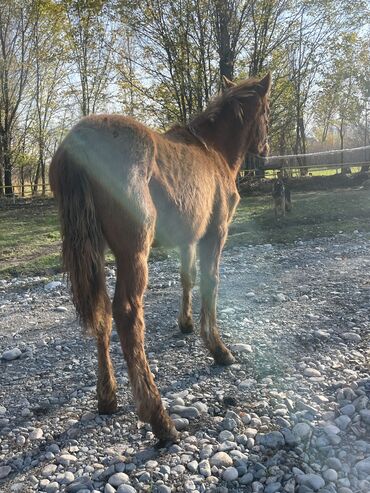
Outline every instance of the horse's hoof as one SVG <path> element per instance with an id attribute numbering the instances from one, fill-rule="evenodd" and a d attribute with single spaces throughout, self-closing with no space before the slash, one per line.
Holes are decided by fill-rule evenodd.
<path id="1" fill-rule="evenodd" d="M 160 437 L 156 443 L 154 448 L 160 449 L 164 448 L 168 448 L 172 445 L 179 442 L 180 438 L 180 434 L 177 432 L 175 428 L 173 428 L 167 436 Z"/>
<path id="2" fill-rule="evenodd" d="M 111 415 L 117 412 L 117 401 L 115 400 L 108 403 L 106 402 L 102 403 L 98 403 L 98 413 L 101 415 Z"/>
<path id="3" fill-rule="evenodd" d="M 235 363 L 235 359 L 231 352 L 228 349 L 224 348 L 217 348 L 213 354 L 214 360 L 216 364 L 224 366 L 228 366 L 233 364 Z"/>
<path id="4" fill-rule="evenodd" d="M 184 321 L 179 320 L 178 322 L 180 330 L 183 334 L 189 334 L 193 332 L 194 330 L 194 328 L 192 320 L 188 320 Z"/>

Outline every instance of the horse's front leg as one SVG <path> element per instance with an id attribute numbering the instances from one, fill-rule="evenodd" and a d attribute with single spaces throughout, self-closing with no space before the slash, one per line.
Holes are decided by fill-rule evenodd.
<path id="1" fill-rule="evenodd" d="M 190 245 L 182 246 L 180 250 L 181 262 L 181 281 L 183 290 L 181 306 L 178 321 L 181 332 L 185 334 L 193 332 L 192 303 L 191 291 L 194 286 L 196 278 L 196 247 L 195 243 Z"/>
<path id="2" fill-rule="evenodd" d="M 226 227 L 220 227 L 209 233 L 200 241 L 199 248 L 199 253 L 201 277 L 200 287 L 202 304 L 201 311 L 201 334 L 206 346 L 210 351 L 213 356 L 216 364 L 227 365 L 233 364 L 235 360 L 232 354 L 227 348 L 222 340 L 217 326 L 216 313 L 216 307 L 219 278 L 219 265 L 221 252 L 227 236 L 227 231 Z"/>

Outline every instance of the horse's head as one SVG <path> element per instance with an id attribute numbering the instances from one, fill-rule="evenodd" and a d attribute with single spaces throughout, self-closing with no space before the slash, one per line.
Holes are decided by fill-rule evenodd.
<path id="1" fill-rule="evenodd" d="M 224 92 L 210 104 L 206 110 L 195 118 L 190 124 L 191 129 L 208 145 L 214 148 L 223 155 L 231 168 L 235 170 L 239 168 L 247 153 L 262 156 L 268 155 L 268 145 L 267 141 L 268 129 L 269 107 L 268 98 L 271 86 L 271 77 L 268 73 L 263 79 L 248 79 L 238 84 L 223 78 Z"/>
<path id="2" fill-rule="evenodd" d="M 267 156 L 269 152 L 268 138 L 269 106 L 269 95 L 271 87 L 271 76 L 269 72 L 265 77 L 260 80 L 247 80 L 239 84 L 229 85 L 229 90 L 231 94 L 231 98 L 238 107 L 237 117 L 239 121 L 235 124 L 241 127 L 241 143 L 244 153 L 260 156 Z"/>

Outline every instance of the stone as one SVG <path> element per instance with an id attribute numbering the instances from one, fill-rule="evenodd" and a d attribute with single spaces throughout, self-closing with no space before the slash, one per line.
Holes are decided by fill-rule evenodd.
<path id="1" fill-rule="evenodd" d="M 157 493 L 170 493 L 172 492 L 172 488 L 169 486 L 162 484 L 160 485 L 158 485 L 155 490 L 156 492 Z"/>
<path id="2" fill-rule="evenodd" d="M 314 491 L 317 491 L 325 486 L 325 482 L 323 478 L 320 476 L 316 474 L 308 473 L 309 474 L 304 474 L 297 476 L 297 481 L 303 486 L 310 488 Z"/>
<path id="3" fill-rule="evenodd" d="M 69 493 L 80 493 L 83 491 L 92 491 L 94 488 L 93 483 L 89 477 L 85 476 L 82 476 L 76 479 L 71 483 L 66 486 L 66 492 Z"/>
<path id="4" fill-rule="evenodd" d="M 264 493 L 275 493 L 279 492 L 282 486 L 280 482 L 272 482 L 265 486 Z"/>
<path id="5" fill-rule="evenodd" d="M 200 414 L 198 409 L 195 407 L 190 406 L 190 407 L 180 405 L 176 405 L 171 408 L 171 412 L 178 415 L 183 418 L 189 419 L 193 419 L 199 417 Z"/>
<path id="6" fill-rule="evenodd" d="M 116 493 L 116 489 L 111 485 L 108 483 L 107 483 L 104 488 L 104 493 Z"/>
<path id="7" fill-rule="evenodd" d="M 362 340 L 360 335 L 354 332 L 346 332 L 342 334 L 341 333 L 341 337 L 347 341 L 352 342 L 361 342 L 361 340 Z"/>
<path id="8" fill-rule="evenodd" d="M 16 347 L 17 348 L 10 349 L 3 352 L 1 358 L 7 361 L 11 361 L 17 359 L 21 356 L 22 353 L 20 349 Z"/>
<path id="9" fill-rule="evenodd" d="M 230 345 L 230 349 L 235 352 L 244 353 L 252 353 L 253 351 L 251 345 L 247 344 L 239 343 L 235 343 Z"/>
<path id="10" fill-rule="evenodd" d="M 43 436 L 43 430 L 40 428 L 35 428 L 29 435 L 29 439 L 32 440 L 37 440 L 42 438 Z"/>
<path id="11" fill-rule="evenodd" d="M 370 425 L 370 410 L 368 409 L 362 409 L 364 410 L 360 410 L 360 413 L 361 419 L 365 424 Z"/>
<path id="12" fill-rule="evenodd" d="M 251 484 L 253 481 L 254 477 L 252 473 L 250 472 L 249 472 L 245 474 L 239 479 L 239 483 L 244 485 Z"/>
<path id="13" fill-rule="evenodd" d="M 337 426 L 330 424 L 325 426 L 324 425 L 323 431 L 328 435 L 335 435 L 339 434 L 341 430 Z"/>
<path id="14" fill-rule="evenodd" d="M 335 423 L 343 432 L 348 427 L 351 422 L 351 418 L 349 416 L 345 415 L 341 415 L 335 419 Z"/>
<path id="15" fill-rule="evenodd" d="M 56 457 L 56 462 L 64 466 L 68 466 L 71 464 L 72 464 L 77 461 L 77 459 L 74 455 L 65 453 L 67 454 L 63 454 L 58 457 Z"/>
<path id="16" fill-rule="evenodd" d="M 285 441 L 284 437 L 282 433 L 278 431 L 274 431 L 265 434 L 261 434 L 257 435 L 257 443 L 267 448 L 276 449 L 284 446 L 285 445 Z"/>
<path id="17" fill-rule="evenodd" d="M 128 484 L 121 484 L 116 491 L 118 492 L 116 493 L 136 493 L 137 490 L 132 486 Z"/>
<path id="18" fill-rule="evenodd" d="M 75 478 L 74 474 L 70 471 L 66 471 L 65 473 L 60 474 L 56 477 L 56 481 L 60 484 L 69 484 L 73 482 Z"/>
<path id="19" fill-rule="evenodd" d="M 294 435 L 297 439 L 302 440 L 302 441 L 309 437 L 311 433 L 311 428 L 307 423 L 301 422 L 302 423 L 298 423 L 293 427 L 292 431 Z"/>
<path id="20" fill-rule="evenodd" d="M 0 466 L 0 479 L 4 479 L 5 478 L 10 474 L 11 470 L 12 470 L 10 466 Z"/>
<path id="21" fill-rule="evenodd" d="M 234 439 L 234 434 L 227 430 L 224 430 L 220 432 L 219 437 L 218 437 L 220 442 L 223 442 L 227 440 L 233 441 Z"/>
<path id="22" fill-rule="evenodd" d="M 355 413 L 356 409 L 354 405 L 352 404 L 348 404 L 344 406 L 340 409 L 341 414 L 348 416 L 352 416 Z"/>
<path id="23" fill-rule="evenodd" d="M 331 482 L 337 481 L 338 477 L 337 471 L 333 469 L 326 469 L 328 470 L 324 471 L 322 475 L 325 480 L 328 481 L 333 481 Z"/>
<path id="24" fill-rule="evenodd" d="M 192 406 L 197 408 L 200 413 L 206 413 L 208 412 L 208 408 L 207 404 L 200 401 L 199 401 L 192 403 Z"/>
<path id="25" fill-rule="evenodd" d="M 236 468 L 234 467 L 227 467 L 224 471 L 222 477 L 225 481 L 233 481 L 237 479 L 238 477 L 238 472 Z"/>
<path id="26" fill-rule="evenodd" d="M 195 460 L 194 460 L 187 463 L 186 466 L 189 471 L 193 473 L 196 473 L 198 469 L 198 462 Z"/>
<path id="27" fill-rule="evenodd" d="M 274 297 L 275 300 L 281 302 L 283 302 L 287 300 L 286 296 L 282 293 L 277 293 Z"/>
<path id="28" fill-rule="evenodd" d="M 181 431 L 186 429 L 189 425 L 189 420 L 185 418 L 174 418 L 173 420 L 176 430 Z"/>
<path id="29" fill-rule="evenodd" d="M 340 472 L 343 468 L 341 461 L 338 458 L 334 457 L 330 457 L 332 458 L 328 458 L 326 463 L 328 467 L 328 468 L 333 469 Z"/>
<path id="30" fill-rule="evenodd" d="M 256 380 L 252 379 L 246 379 L 239 383 L 238 388 L 241 391 L 245 391 L 256 385 Z"/>
<path id="31" fill-rule="evenodd" d="M 230 466 L 234 463 L 232 459 L 227 453 L 223 452 L 217 452 L 217 453 L 213 455 L 210 459 L 210 464 L 211 466 L 222 467 L 220 466 L 226 467 Z"/>
<path id="32" fill-rule="evenodd" d="M 59 281 L 52 281 L 48 283 L 43 288 L 47 291 L 52 291 L 56 289 L 61 287 L 62 285 L 63 284 Z"/>
<path id="33" fill-rule="evenodd" d="M 321 372 L 318 370 L 313 368 L 307 367 L 306 369 L 305 367 L 303 374 L 307 377 L 319 377 L 321 376 Z"/>
<path id="34" fill-rule="evenodd" d="M 365 473 L 370 474 L 370 457 L 367 457 L 367 458 L 360 461 L 356 463 L 355 467 L 358 472 L 361 473 Z"/>
<path id="35" fill-rule="evenodd" d="M 44 477 L 48 477 L 54 474 L 57 469 L 57 465 L 53 464 L 49 464 L 43 468 L 41 472 L 41 475 Z"/>
<path id="36" fill-rule="evenodd" d="M 211 469 L 209 461 L 206 458 L 199 463 L 199 471 L 202 476 L 207 477 L 211 476 Z"/>
<path id="37" fill-rule="evenodd" d="M 56 482 L 52 482 L 48 484 L 45 489 L 46 493 L 55 493 L 59 491 L 59 484 Z"/>
<path id="38" fill-rule="evenodd" d="M 122 484 L 124 483 L 128 483 L 129 481 L 129 476 L 126 474 L 122 472 L 117 472 L 119 473 L 116 473 L 111 476 L 110 477 L 108 481 L 112 486 L 117 487 Z"/>

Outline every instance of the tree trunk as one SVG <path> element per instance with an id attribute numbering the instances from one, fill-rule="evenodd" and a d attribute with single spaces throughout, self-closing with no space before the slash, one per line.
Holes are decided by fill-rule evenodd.
<path id="1" fill-rule="evenodd" d="M 6 196 L 13 196 L 12 170 L 12 166 L 10 154 L 10 142 L 9 144 L 6 134 L 3 138 L 3 155 L 4 177 L 4 188 Z"/>
<path id="2" fill-rule="evenodd" d="M 344 123 L 342 119 L 339 131 L 340 137 L 340 149 L 343 150 L 344 148 Z M 342 166 L 341 169 L 341 173 L 344 174 L 351 174 L 351 168 L 347 166 Z M 343 152 L 341 155 L 341 163 L 342 165 L 344 161 L 343 158 Z"/>

